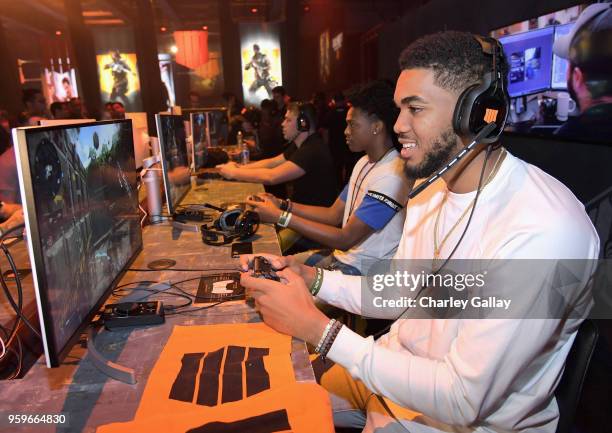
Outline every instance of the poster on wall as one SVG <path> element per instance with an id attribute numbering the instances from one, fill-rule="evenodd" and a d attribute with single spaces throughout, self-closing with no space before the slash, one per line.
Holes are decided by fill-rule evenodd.
<path id="1" fill-rule="evenodd" d="M 67 71 L 61 72 L 56 71 L 45 68 L 43 74 L 43 91 L 45 98 L 49 104 L 55 102 L 66 102 L 73 98 L 79 97 L 76 83 L 76 72 L 74 68 Z"/>
<path id="2" fill-rule="evenodd" d="M 97 55 L 98 72 L 101 94 L 103 102 L 117 101 L 122 103 L 125 107 L 126 111 L 141 111 L 140 85 L 137 67 L 137 61 L 136 54 L 132 53 L 125 53 L 118 50 L 114 50 L 105 54 Z"/>
<path id="3" fill-rule="evenodd" d="M 272 89 L 282 83 L 281 55 L 278 26 L 274 24 L 244 23 L 240 24 L 241 46 L 242 82 L 244 100 L 246 105 L 259 105 L 263 99 L 272 99 Z"/>

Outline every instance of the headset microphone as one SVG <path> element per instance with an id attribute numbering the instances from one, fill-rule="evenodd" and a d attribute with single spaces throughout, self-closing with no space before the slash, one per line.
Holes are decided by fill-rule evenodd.
<path id="1" fill-rule="evenodd" d="M 408 198 L 411 199 L 415 197 L 430 185 L 455 164 L 471 151 L 483 138 L 488 136 L 497 126 L 495 122 L 490 122 L 485 125 L 476 135 L 473 140 L 465 147 L 445 166 L 440 170 L 431 176 L 425 181 L 415 188 L 409 193 Z"/>

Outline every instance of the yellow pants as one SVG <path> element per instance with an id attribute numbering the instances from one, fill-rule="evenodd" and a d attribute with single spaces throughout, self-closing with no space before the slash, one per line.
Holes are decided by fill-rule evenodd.
<path id="1" fill-rule="evenodd" d="M 325 367 L 319 359 L 312 362 L 319 383 L 329 392 L 333 411 L 334 423 L 335 427 L 356 428 L 362 428 L 364 433 L 368 433 L 376 431 L 406 433 L 408 429 L 399 423 L 396 417 L 404 422 L 410 420 L 419 423 L 423 418 L 422 414 L 400 406 L 385 398 L 386 407 L 380 402 L 379 398 L 360 381 L 353 378 L 345 368 L 326 360 Z M 323 372 L 323 368 L 330 368 Z"/>

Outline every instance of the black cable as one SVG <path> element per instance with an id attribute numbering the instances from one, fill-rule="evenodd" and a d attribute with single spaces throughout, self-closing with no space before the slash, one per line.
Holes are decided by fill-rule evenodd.
<path id="1" fill-rule="evenodd" d="M 16 304 L 6 282 L 3 273 L 0 268 L 0 284 L 11 306 L 17 315 L 32 331 L 38 338 L 42 340 L 42 338 L 39 332 L 30 322 L 25 316 L 22 311 L 23 307 L 23 288 L 21 284 L 21 279 L 17 268 L 10 252 L 4 243 L 4 241 L 12 232 L 23 230 L 26 224 L 22 224 L 11 228 L 0 236 L 0 245 L 8 261 L 14 276 L 15 276 L 15 281 L 18 293 L 18 300 Z M 17 320 L 14 328 L 17 328 L 19 320 Z"/>
<path id="2" fill-rule="evenodd" d="M 226 299 L 217 302 L 212 304 L 197 308 L 195 308 L 188 310 L 184 310 L 176 312 L 170 312 L 165 315 L 175 315 L 191 313 L 192 312 L 204 310 L 212 308 L 224 303 L 228 302 L 232 300 L 237 299 L 242 297 L 242 295 L 230 295 L 232 296 L 227 296 Z"/>
<path id="3" fill-rule="evenodd" d="M 5 344 L 5 354 L 0 360 L 5 359 L 5 358 L 9 352 L 13 353 L 15 355 L 17 363 L 16 365 L 17 369 L 10 375 L 5 378 L 7 380 L 11 380 L 17 378 L 21 372 L 22 367 L 23 351 L 22 343 L 19 335 L 15 333 L 14 337 L 10 337 L 8 332 L 4 326 L 0 325 L 0 329 L 4 334 L 7 338 L 7 342 Z M 18 351 L 8 346 L 13 338 L 16 339 L 18 347 Z"/>
<path id="4" fill-rule="evenodd" d="M 451 252 L 440 267 L 433 272 L 432 275 L 437 275 L 447 264 L 456 252 L 468 229 L 476 207 L 478 199 L 483 188 L 482 183 L 487 162 L 493 149 L 493 145 L 489 145 L 486 150 L 485 159 L 481 171 L 473 205 L 471 210 L 465 227 L 459 239 Z M 388 332 L 393 324 L 403 316 L 411 307 L 409 306 L 404 309 L 397 318 L 396 318 L 387 326 L 373 335 L 375 339 L 376 339 Z M 415 295 L 413 299 L 417 300 L 423 292 L 428 286 L 424 284 Z"/>
<path id="5" fill-rule="evenodd" d="M 170 285 L 167 289 L 154 289 L 139 287 L 128 289 L 120 289 L 125 290 L 136 291 L 136 290 L 149 292 L 149 294 L 145 296 L 134 301 L 135 302 L 140 302 L 148 298 L 153 295 L 158 294 L 162 294 L 180 297 L 189 300 L 185 303 L 180 305 L 164 305 L 164 309 L 172 309 L 172 310 L 189 306 L 193 304 L 193 300 L 189 294 L 185 293 L 179 293 L 167 291 L 174 286 Z"/>
<path id="6" fill-rule="evenodd" d="M 4 243 L 0 241 L 0 247 L 3 251 L 8 262 L 15 277 L 15 282 L 17 287 L 18 301 L 16 304 L 10 292 L 1 269 L 0 270 L 0 283 L 7 298 L 12 307 L 15 312 L 38 338 L 42 340 L 41 334 L 39 332 L 31 323 L 23 313 L 23 288 L 21 284 L 21 277 L 10 252 Z"/>

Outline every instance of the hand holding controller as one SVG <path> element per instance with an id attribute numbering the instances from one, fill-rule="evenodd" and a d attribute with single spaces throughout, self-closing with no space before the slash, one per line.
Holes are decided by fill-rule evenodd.
<path id="1" fill-rule="evenodd" d="M 276 273 L 273 269 L 271 263 L 264 257 L 260 256 L 256 256 L 253 260 L 252 271 L 251 276 L 258 278 L 262 278 L 281 282 L 279 278 Z"/>

